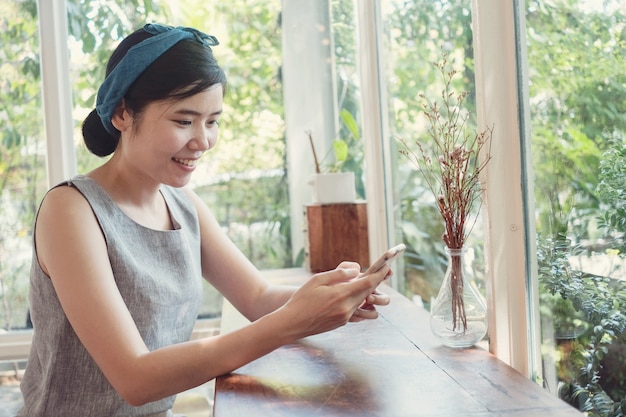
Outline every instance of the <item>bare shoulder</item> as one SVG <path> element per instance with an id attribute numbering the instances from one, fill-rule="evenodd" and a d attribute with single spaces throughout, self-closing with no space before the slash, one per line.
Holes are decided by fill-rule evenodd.
<path id="1" fill-rule="evenodd" d="M 100 228 L 88 202 L 80 192 L 72 187 L 62 186 L 50 190 L 44 198 L 41 205 L 36 222 L 35 235 L 35 242 L 40 263 L 43 269 L 46 270 L 46 265 L 52 259 L 61 257 L 70 256 L 75 253 L 82 247 L 82 251 L 86 249 L 85 245 L 98 245 L 98 241 L 104 241 Z"/>
<path id="2" fill-rule="evenodd" d="M 96 224 L 95 217 L 89 204 L 83 195 L 78 190 L 73 187 L 67 186 L 62 186 L 50 190 L 44 198 L 40 207 L 36 225 L 37 229 L 44 227 L 48 227 L 59 228 L 57 227 L 70 228 L 74 227 L 88 228 L 90 223 Z"/>
<path id="3" fill-rule="evenodd" d="M 42 202 L 41 211 L 57 211 L 61 212 L 69 210 L 90 208 L 86 200 L 78 190 L 71 186 L 59 186 L 52 189 L 47 193 Z"/>

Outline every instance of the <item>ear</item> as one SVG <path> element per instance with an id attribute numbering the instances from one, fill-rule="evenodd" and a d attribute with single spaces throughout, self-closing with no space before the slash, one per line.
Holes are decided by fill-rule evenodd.
<path id="1" fill-rule="evenodd" d="M 132 125 L 133 119 L 130 114 L 126 111 L 123 99 L 120 105 L 116 109 L 112 117 L 111 122 L 114 127 L 121 132 L 128 130 Z"/>

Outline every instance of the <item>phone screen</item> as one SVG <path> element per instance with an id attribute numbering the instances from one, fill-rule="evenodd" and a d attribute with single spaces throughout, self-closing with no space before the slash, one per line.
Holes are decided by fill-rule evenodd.
<path id="1" fill-rule="evenodd" d="M 390 262 L 406 249 L 406 246 L 402 243 L 391 248 L 382 255 L 375 263 L 370 266 L 364 274 L 366 275 L 369 274 L 374 273 L 378 271 L 386 264 Z"/>

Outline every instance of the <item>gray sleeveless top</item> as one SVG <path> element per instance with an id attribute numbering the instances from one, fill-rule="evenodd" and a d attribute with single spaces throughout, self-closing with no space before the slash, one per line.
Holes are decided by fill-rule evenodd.
<path id="1" fill-rule="evenodd" d="M 174 230 L 160 231 L 141 226 L 125 215 L 103 189 L 93 180 L 84 176 L 79 176 L 63 184 L 75 187 L 91 205 L 106 241 L 110 262 L 118 288 L 149 350 L 189 340 L 199 309 L 202 295 L 199 222 L 193 205 L 180 190 L 163 185 L 161 192 L 168 206 Z M 128 406 L 112 387 L 77 337 L 64 314 L 51 282 L 38 263 L 35 247 L 32 264 L 30 290 L 31 317 L 34 327 L 32 346 L 21 388 L 25 405 L 17 416 L 40 417 L 61 416 L 65 417 L 170 416 L 174 396 L 138 407 Z"/>

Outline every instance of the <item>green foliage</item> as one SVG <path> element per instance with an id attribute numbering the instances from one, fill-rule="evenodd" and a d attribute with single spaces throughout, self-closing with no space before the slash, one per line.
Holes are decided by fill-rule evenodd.
<path id="1" fill-rule="evenodd" d="M 340 113 L 340 118 L 350 134 L 346 139 L 339 138 L 334 140 L 333 144 L 333 148 L 335 156 L 335 160 L 342 165 L 348 160 L 349 153 L 349 149 L 354 146 L 355 147 L 356 143 L 360 138 L 359 128 L 352 114 L 347 109 L 342 109 Z"/>
<path id="2" fill-rule="evenodd" d="M 331 172 L 350 171 L 355 172 L 355 176 L 359 177 L 363 170 L 362 166 L 363 158 L 362 145 L 360 141 L 361 137 L 359 127 L 353 115 L 346 109 L 342 109 L 339 114 L 341 122 L 340 134 L 344 135 L 337 138 L 333 141 L 332 157 L 326 156 L 323 160 L 321 165 L 324 166 L 326 171 Z M 332 162 L 325 162 L 330 158 Z"/>
<path id="3" fill-rule="evenodd" d="M 586 274 L 573 268 L 569 260 L 570 255 L 584 252 L 583 248 L 570 248 L 570 242 L 561 235 L 559 239 L 538 238 L 538 266 L 541 295 L 542 315 L 551 318 L 556 336 L 575 339 L 569 359 L 562 361 L 560 374 L 561 386 L 559 391 L 562 398 L 593 416 L 610 417 L 623 415 L 623 403 L 626 404 L 626 376 L 622 365 L 623 361 L 615 358 L 619 354 L 626 360 L 626 316 L 623 312 L 626 306 L 626 283 L 608 278 Z M 601 156 L 598 196 L 600 206 L 606 211 L 598 220 L 599 227 L 605 230 L 611 252 L 624 253 L 624 227 L 626 221 L 624 185 L 626 179 L 624 165 L 626 155 L 623 139 L 614 138 L 611 145 Z"/>
<path id="4" fill-rule="evenodd" d="M 200 188 L 208 203 L 217 214 L 218 219 L 245 254 L 260 268 L 279 268 L 292 266 L 290 219 L 288 192 L 286 147 L 284 132 L 282 79 L 280 75 L 282 38 L 280 27 L 280 1 L 249 0 L 224 3 L 213 0 L 212 7 L 207 7 L 206 2 L 198 2 L 197 7 L 185 7 L 193 16 L 185 17 L 186 21 L 199 27 L 212 26 L 205 30 L 216 33 L 225 32 L 217 37 L 221 43 L 214 51 L 229 77 L 220 132 L 222 142 L 208 155 L 214 179 L 207 178 L 206 185 Z M 236 233 L 233 224 L 246 225 L 248 238 Z M 231 179 L 222 181 L 222 177 Z"/>
<path id="5" fill-rule="evenodd" d="M 536 176 L 539 180 L 535 182 L 535 192 L 539 214 L 539 221 L 538 228 L 541 233 L 555 238 L 566 235 L 572 224 L 572 218 L 580 220 L 580 213 L 585 210 L 594 212 L 598 211 L 598 200 L 596 194 L 600 156 L 600 152 L 595 143 L 588 138 L 582 133 L 573 129 L 565 132 L 560 136 L 555 135 L 552 128 L 548 126 L 543 126 L 537 129 L 533 138 L 533 159 Z M 586 237 L 589 216 L 586 216 L 586 223 L 578 229 L 582 231 L 578 236 L 582 238 Z"/>
<path id="6" fill-rule="evenodd" d="M 527 2 L 528 50 L 532 71 L 531 97 L 541 97 L 542 101 L 534 106 L 540 111 L 534 113 L 539 125 L 547 118 L 556 123 L 552 123 L 554 130 L 562 130 L 570 126 L 577 126 L 585 135 L 601 144 L 602 132 L 607 125 L 622 131 L 626 129 L 626 115 L 623 111 L 626 105 L 626 75 L 621 69 L 626 47 L 623 11 L 598 11 L 582 8 L 578 0 L 534 0 Z M 607 6 L 620 4 L 615 1 L 604 1 Z"/>
<path id="7" fill-rule="evenodd" d="M 453 85 L 454 90 L 472 92 L 467 101 L 469 112 L 475 115 L 473 50 L 470 3 L 464 0 L 437 1 L 427 0 L 414 0 L 395 3 L 396 9 L 386 15 L 389 20 L 383 23 L 388 27 L 391 38 L 389 48 L 393 52 L 394 70 L 393 77 L 388 87 L 390 96 L 394 98 L 390 118 L 394 124 L 395 135 L 402 137 L 410 137 L 404 132 L 415 132 L 417 123 L 421 118 L 422 101 L 419 97 L 420 92 L 430 97 L 437 95 L 441 90 L 440 77 L 430 64 L 440 59 L 442 46 L 459 64 L 464 72 Z"/>
<path id="8" fill-rule="evenodd" d="M 559 390 L 561 398 L 594 416 L 621 416 L 621 402 L 624 398 L 623 385 L 609 394 L 604 382 L 608 377 L 605 362 L 614 343 L 623 343 L 626 327 L 626 316 L 623 312 L 626 305 L 626 283 L 608 278 L 586 274 L 573 268 L 569 261 L 570 250 L 569 241 L 538 238 L 537 251 L 539 282 L 541 286 L 542 308 L 550 310 L 543 313 L 552 318 L 557 339 L 573 339 L 570 356 L 566 356 L 559 365 L 561 385 Z M 607 369 L 613 372 L 612 379 L 623 377 L 620 369 Z"/>
<path id="9" fill-rule="evenodd" d="M 537 216 L 539 277 L 542 315 L 559 335 L 566 333 L 574 339 L 561 352 L 562 358 L 559 364 L 560 396 L 591 416 L 621 416 L 625 392 L 624 369 L 621 365 L 609 366 L 623 346 L 626 321 L 623 315 L 626 292 L 623 282 L 584 273 L 572 267 L 570 257 L 603 253 L 624 253 L 625 212 L 623 208 L 624 164 L 623 137 L 625 131 L 626 77 L 621 69 L 626 46 L 626 18 L 613 1 L 602 2 L 606 10 L 583 9 L 576 0 L 535 0 L 527 2 L 527 31 L 530 79 L 531 123 Z"/>
<path id="10" fill-rule="evenodd" d="M 28 275 L 30 236 L 37 201 L 46 186 L 43 133 L 43 124 L 41 108 L 42 102 L 39 81 L 39 38 L 36 21 L 36 1 L 9 2 L 0 0 L 0 45 L 4 45 L 0 52 L 0 119 L 0 220 L 0 292 L 2 327 L 9 328 L 24 327 L 26 315 L 26 299 L 24 289 Z"/>
<path id="11" fill-rule="evenodd" d="M 626 143 L 626 137 L 615 135 L 610 142 L 611 146 L 604 152 L 600 165 L 600 181 L 598 187 L 599 196 L 602 203 L 603 212 L 598 219 L 598 226 L 605 231 L 605 234 L 610 241 L 614 242 L 612 246 L 623 256 L 626 256 Z"/>
<path id="12" fill-rule="evenodd" d="M 337 163 L 341 163 L 345 162 L 348 156 L 348 147 L 345 141 L 341 139 L 335 139 L 333 143 L 333 149 Z"/>
<path id="13" fill-rule="evenodd" d="M 337 93 L 340 124 L 333 146 L 333 151 L 337 162 L 334 170 L 349 171 L 355 174 L 357 198 L 366 198 L 366 193 L 363 175 L 363 144 L 359 127 L 359 122 L 362 118 L 360 102 L 359 79 L 357 47 L 357 35 L 355 2 L 351 0 L 330 0 L 330 5 L 335 66 Z"/>
<path id="14" fill-rule="evenodd" d="M 554 238 L 569 232 L 570 237 L 578 240 L 587 238 L 593 227 L 590 221 L 600 213 L 597 193 L 600 153 L 610 146 L 607 128 L 622 132 L 626 130 L 626 75 L 621 69 L 626 48 L 626 20 L 622 11 L 605 13 L 581 8 L 576 0 L 534 0 L 527 3 L 527 21 L 528 57 L 530 77 L 531 117 L 533 139 L 533 162 L 536 181 L 536 202 L 539 213 L 538 232 Z M 605 2 L 608 7 L 616 2 Z"/>

